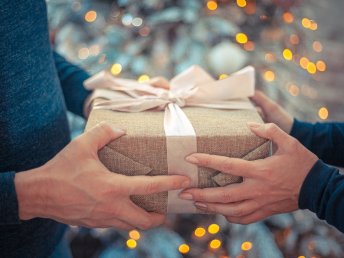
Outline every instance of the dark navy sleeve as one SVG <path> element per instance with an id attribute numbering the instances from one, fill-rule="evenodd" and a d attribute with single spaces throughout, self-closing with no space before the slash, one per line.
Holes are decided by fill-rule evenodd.
<path id="1" fill-rule="evenodd" d="M 292 129 L 290 134 L 297 139 L 307 148 L 315 154 L 326 163 L 337 166 L 344 166 L 344 123 L 315 123 L 313 124 L 299 121 L 295 119 L 293 125 Z"/>
<path id="2" fill-rule="evenodd" d="M 90 92 L 83 87 L 83 83 L 86 79 L 90 77 L 88 73 L 77 66 L 74 65 L 65 60 L 62 56 L 55 52 L 54 53 L 54 58 L 56 67 L 63 92 L 66 104 L 68 110 L 80 116 L 83 116 L 84 103 L 87 97 L 89 96 Z"/>
<path id="3" fill-rule="evenodd" d="M 327 165 L 320 160 L 318 160 L 308 174 L 301 188 L 299 199 L 299 207 L 302 209 L 308 209 L 316 214 L 319 218 L 327 221 L 331 225 L 332 225 L 344 233 L 344 175 L 340 174 L 338 169 Z"/>
<path id="4" fill-rule="evenodd" d="M 18 204 L 14 181 L 15 176 L 15 172 L 7 172 L 3 173 L 0 173 L 0 190 L 1 188 L 0 195 L 0 225 L 15 224 L 19 224 L 20 222 L 18 210 Z"/>

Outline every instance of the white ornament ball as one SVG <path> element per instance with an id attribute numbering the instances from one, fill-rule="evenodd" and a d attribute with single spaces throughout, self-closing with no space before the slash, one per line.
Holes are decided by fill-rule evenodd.
<path id="1" fill-rule="evenodd" d="M 246 64 L 248 60 L 248 54 L 237 45 L 229 42 L 221 42 L 213 48 L 210 51 L 207 57 L 208 65 L 211 71 L 215 74 L 226 74 L 236 72 Z"/>

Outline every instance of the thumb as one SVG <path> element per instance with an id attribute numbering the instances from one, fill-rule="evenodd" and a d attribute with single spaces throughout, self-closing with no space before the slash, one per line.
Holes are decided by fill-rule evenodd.
<path id="1" fill-rule="evenodd" d="M 248 122 L 247 124 L 251 131 L 258 136 L 272 141 L 279 146 L 279 145 L 284 143 L 288 139 L 289 135 L 287 134 L 281 129 L 276 125 L 272 123 L 265 124 L 261 124 L 253 122 Z"/>
<path id="2" fill-rule="evenodd" d="M 98 150 L 102 148 L 107 144 L 112 141 L 119 138 L 124 135 L 125 135 L 125 131 L 121 129 L 116 128 L 113 126 L 105 122 L 101 122 L 86 132 L 81 136 L 82 140 L 83 141 L 84 141 L 88 144 L 93 148 L 94 146 Z"/>

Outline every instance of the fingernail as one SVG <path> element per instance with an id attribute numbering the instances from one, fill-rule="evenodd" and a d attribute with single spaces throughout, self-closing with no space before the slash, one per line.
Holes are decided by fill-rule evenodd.
<path id="1" fill-rule="evenodd" d="M 257 128 L 261 127 L 262 124 L 261 124 L 254 122 L 247 122 L 248 127 L 253 128 Z"/>
<path id="2" fill-rule="evenodd" d="M 185 158 L 187 162 L 193 163 L 194 164 L 198 164 L 199 162 L 197 158 L 191 155 L 192 156 L 188 156 Z"/>
<path id="3" fill-rule="evenodd" d="M 186 180 L 188 181 L 184 181 L 182 184 L 182 187 L 185 188 L 189 187 L 191 182 L 190 180 Z"/>
<path id="4" fill-rule="evenodd" d="M 125 134 L 126 132 L 126 130 L 122 129 L 119 128 L 114 126 L 115 125 L 111 125 L 112 130 L 117 133 L 121 134 Z"/>
<path id="5" fill-rule="evenodd" d="M 180 193 L 179 196 L 181 199 L 188 200 L 192 200 L 193 198 L 193 196 L 189 193 L 183 192 L 185 193 Z"/>
<path id="6" fill-rule="evenodd" d="M 194 205 L 198 208 L 202 210 L 207 209 L 207 205 L 203 203 L 195 202 Z"/>

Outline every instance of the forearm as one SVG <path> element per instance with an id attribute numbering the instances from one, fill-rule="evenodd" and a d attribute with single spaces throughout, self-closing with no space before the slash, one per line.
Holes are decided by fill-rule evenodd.
<path id="1" fill-rule="evenodd" d="M 320 219 L 324 219 L 330 224 L 334 226 L 342 232 L 344 232 L 344 223 L 343 219 L 344 211 L 344 176 L 339 173 L 338 169 L 328 166 L 319 160 L 313 167 L 307 176 L 301 188 L 299 200 L 299 207 L 302 209 L 308 209 L 314 212 Z"/>
<path id="2" fill-rule="evenodd" d="M 299 121 L 295 119 L 293 124 L 292 129 L 290 134 L 297 139 L 306 147 L 315 154 L 326 163 L 338 166 L 344 166 L 344 159 L 342 155 L 344 151 L 344 123 L 317 123 L 313 124 Z"/>
<path id="3" fill-rule="evenodd" d="M 89 79 L 89 74 L 85 71 L 78 67 L 68 62 L 61 56 L 54 51 L 54 56 L 55 64 L 65 99 L 68 110 L 78 115 L 83 116 L 85 115 L 85 104 L 87 97 L 92 93 L 84 88 L 83 83 L 88 77 Z"/>

